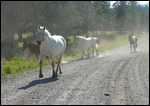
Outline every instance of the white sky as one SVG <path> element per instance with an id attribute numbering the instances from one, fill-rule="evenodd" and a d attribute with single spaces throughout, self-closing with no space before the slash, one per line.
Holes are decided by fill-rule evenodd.
<path id="1" fill-rule="evenodd" d="M 149 1 L 136 1 L 140 4 L 144 4 L 149 3 Z"/>
<path id="2" fill-rule="evenodd" d="M 149 3 L 149 1 L 136 1 L 140 4 L 144 4 Z M 110 1 L 111 5 L 112 8 L 112 4 L 116 2 L 117 1 Z"/>
<path id="3" fill-rule="evenodd" d="M 149 1 L 136 1 L 140 4 L 144 4 L 149 3 Z M 112 4 L 116 2 L 117 1 L 110 1 L 111 3 Z"/>

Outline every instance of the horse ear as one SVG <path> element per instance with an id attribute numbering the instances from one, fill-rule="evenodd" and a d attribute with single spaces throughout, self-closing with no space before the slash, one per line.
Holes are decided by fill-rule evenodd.
<path id="1" fill-rule="evenodd" d="M 43 30 L 45 30 L 47 28 L 44 26 Z"/>
<path id="2" fill-rule="evenodd" d="M 40 28 L 40 24 L 38 27 L 38 31 Z"/>

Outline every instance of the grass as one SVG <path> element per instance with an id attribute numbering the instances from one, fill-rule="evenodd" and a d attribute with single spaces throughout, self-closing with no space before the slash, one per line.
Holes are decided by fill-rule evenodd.
<path id="1" fill-rule="evenodd" d="M 35 68 L 38 67 L 39 67 L 39 61 L 41 60 L 37 59 L 39 60 L 34 59 L 30 59 L 30 61 L 26 60 L 27 59 L 22 59 L 18 57 L 14 57 L 9 60 L 1 59 L 1 76 L 3 76 L 9 74 L 14 74 L 19 72 L 22 71 Z M 49 60 L 44 60 L 42 66 L 46 66 L 47 65 L 51 63 L 47 61 Z"/>
<path id="2" fill-rule="evenodd" d="M 1 58 L 1 76 L 5 76 L 5 75 L 18 73 L 18 72 L 39 67 L 39 65 L 40 59 L 36 60 L 38 59 L 30 59 L 30 61 L 26 60 L 28 59 L 23 59 L 19 57 L 13 57 L 13 58 L 6 60 L 3 58 Z M 113 48 L 123 44 L 128 43 L 128 36 L 129 34 L 127 33 L 122 35 L 118 35 L 117 32 L 107 32 L 107 38 L 105 38 L 101 39 L 100 43 L 100 47 L 99 52 L 101 52 L 105 50 Z M 81 53 L 80 51 L 75 51 L 76 47 L 74 47 L 73 42 L 73 38 L 71 35 L 68 39 L 67 49 L 66 50 L 64 54 L 64 60 L 71 60 L 76 58 L 80 58 L 82 54 Z M 42 66 L 50 65 L 51 63 L 52 62 L 44 59 Z M 142 34 L 138 33 L 140 34 L 136 34 L 138 38 L 144 35 L 149 35 L 149 33 L 140 33 Z M 22 42 L 18 42 L 18 47 L 21 48 L 23 44 Z M 17 40 L 17 35 L 15 37 Z M 24 35 L 24 37 L 28 37 L 26 36 Z M 110 39 L 112 40 L 109 40 Z"/>

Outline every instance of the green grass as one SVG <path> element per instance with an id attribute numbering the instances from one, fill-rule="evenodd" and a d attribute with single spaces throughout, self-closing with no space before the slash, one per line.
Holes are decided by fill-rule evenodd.
<path id="1" fill-rule="evenodd" d="M 36 60 L 38 59 L 33 59 L 31 58 L 29 62 L 27 59 L 23 59 L 18 57 L 13 57 L 13 58 L 5 60 L 4 58 L 1 58 L 1 76 L 5 76 L 5 75 L 18 73 L 18 72 L 39 67 L 39 65 L 40 59 Z M 124 34 L 122 35 L 118 35 L 117 32 L 107 32 L 107 37 L 102 39 L 101 39 L 100 43 L 100 47 L 99 52 L 101 52 L 105 50 L 113 48 L 123 44 L 128 43 L 128 37 L 129 33 Z M 82 54 L 81 55 L 81 51 L 75 51 L 76 47 L 73 46 L 73 36 L 70 36 L 68 39 L 67 49 L 66 50 L 64 54 L 64 59 L 62 60 L 71 60 L 76 58 L 80 58 Z M 42 66 L 50 65 L 51 64 L 51 60 L 49 61 L 44 59 Z M 136 34 L 136 35 L 138 38 L 144 35 L 149 35 L 149 33 L 139 33 L 141 34 Z M 18 47 L 20 47 L 21 48 L 23 44 L 22 42 L 18 42 Z M 17 37 L 16 38 L 17 40 Z"/>
<path id="2" fill-rule="evenodd" d="M 8 60 L 2 59 L 1 60 L 1 76 L 3 76 L 9 74 L 14 74 L 19 72 L 22 71 L 35 68 L 40 66 L 39 65 L 40 60 L 38 59 L 39 60 L 35 59 L 30 59 L 29 61 L 25 59 L 22 59 L 18 57 L 15 57 Z M 42 66 L 48 65 L 51 64 L 51 61 L 46 60 L 44 59 Z"/>

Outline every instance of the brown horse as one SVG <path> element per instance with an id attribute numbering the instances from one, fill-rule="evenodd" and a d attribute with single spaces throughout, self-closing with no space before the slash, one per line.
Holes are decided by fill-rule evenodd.
<path id="1" fill-rule="evenodd" d="M 131 36 L 130 34 L 128 39 L 130 44 L 131 50 L 132 53 L 132 44 L 135 52 L 136 51 L 137 45 L 137 37 L 132 35 Z"/>
<path id="2" fill-rule="evenodd" d="M 40 53 L 40 46 L 36 45 L 36 43 L 31 43 L 27 41 L 24 41 L 22 51 L 23 51 L 28 47 L 29 47 L 30 55 L 29 53 L 28 58 L 32 55 L 30 54 L 35 54 L 38 60 L 38 56 Z"/>

